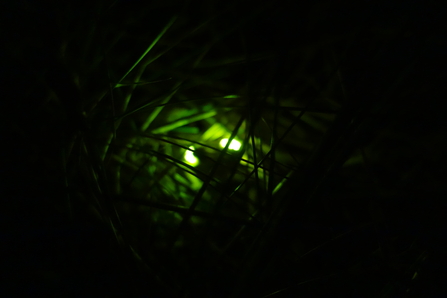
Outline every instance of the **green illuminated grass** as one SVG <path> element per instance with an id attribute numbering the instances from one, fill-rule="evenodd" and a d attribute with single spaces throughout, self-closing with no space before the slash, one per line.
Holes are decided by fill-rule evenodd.
<path id="1" fill-rule="evenodd" d="M 422 109 L 417 99 L 425 94 L 435 79 L 414 79 L 424 43 L 416 43 L 414 56 L 397 58 L 388 52 L 400 50 L 398 44 L 414 31 L 407 23 L 387 29 L 380 25 L 336 26 L 324 17 L 327 9 L 336 9 L 328 3 L 303 7 L 310 15 L 297 15 L 293 24 L 287 9 L 264 3 L 246 10 L 236 2 L 212 2 L 197 7 L 187 2 L 179 6 L 135 3 L 131 1 L 103 1 L 97 8 L 99 15 L 80 23 L 61 22 L 61 41 L 53 48 L 55 62 L 46 68 L 42 80 L 48 98 L 42 109 L 49 120 L 59 123 L 64 136 L 60 146 L 70 213 L 77 221 L 89 217 L 111 229 L 118 243 L 132 258 L 150 285 L 135 289 L 139 294 L 151 296 L 151 285 L 168 297 L 307 297 L 312 293 L 319 297 L 338 292 L 343 296 L 392 297 L 414 288 L 413 277 L 424 278 L 423 257 L 429 254 L 418 231 L 432 225 L 412 221 L 418 215 L 418 195 L 432 185 L 431 195 L 439 197 L 436 174 L 421 174 L 426 167 L 441 162 L 445 140 L 441 124 L 419 128 L 409 125 L 419 119 L 429 122 L 437 110 L 433 108 L 419 118 L 412 116 Z M 69 5 L 60 15 L 74 13 Z M 400 210 L 405 210 L 402 221 L 398 220 Z"/>

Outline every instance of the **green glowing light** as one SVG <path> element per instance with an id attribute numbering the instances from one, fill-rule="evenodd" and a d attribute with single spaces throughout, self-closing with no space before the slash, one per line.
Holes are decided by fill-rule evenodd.
<path id="1" fill-rule="evenodd" d="M 232 150 L 238 151 L 241 147 L 241 143 L 238 141 L 233 139 L 229 146 L 229 149 Z M 225 138 L 220 141 L 220 145 L 223 149 L 226 146 L 229 140 L 228 138 Z"/>
<path id="2" fill-rule="evenodd" d="M 194 146 L 190 146 L 189 149 L 191 150 L 186 150 L 184 157 L 187 163 L 193 166 L 197 166 L 199 164 L 199 160 L 195 157 L 193 152 L 195 150 Z M 192 150 L 194 150 L 193 151 L 189 151 Z"/>

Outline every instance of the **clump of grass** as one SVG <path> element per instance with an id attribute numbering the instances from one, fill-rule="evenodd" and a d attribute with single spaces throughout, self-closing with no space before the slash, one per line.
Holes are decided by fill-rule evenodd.
<path id="1" fill-rule="evenodd" d="M 99 13 L 92 23 L 75 28 L 63 22 L 57 61 L 47 74 L 51 100 L 60 104 L 67 119 L 63 152 L 67 187 L 72 190 L 69 198 L 74 218 L 83 214 L 77 208 L 83 204 L 115 233 L 116 239 L 171 297 L 234 297 L 267 295 L 280 291 L 310 292 L 315 284 L 324 284 L 338 292 L 337 284 L 354 283 L 363 274 L 384 291 L 394 282 L 407 287 L 425 252 L 415 246 L 416 240 L 409 235 L 401 248 L 399 235 L 385 235 L 393 223 L 386 215 L 385 198 L 401 198 L 403 189 L 394 194 L 389 185 L 409 183 L 415 170 L 410 165 L 402 173 L 393 168 L 394 160 L 384 161 L 382 155 L 387 137 L 395 132 L 396 119 L 407 119 L 405 115 L 399 116 L 399 107 L 410 94 L 401 94 L 402 82 L 411 69 L 395 66 L 395 82 L 376 80 L 378 91 L 369 96 L 368 78 L 357 80 L 350 58 L 358 37 L 356 33 L 334 32 L 328 37 L 314 29 L 319 18 L 311 19 L 299 44 L 293 45 L 293 34 L 282 28 L 272 28 L 272 36 L 256 37 L 259 27 L 266 31 L 274 22 L 266 17 L 285 12 L 270 5 L 261 5 L 254 10 L 244 10 L 231 3 L 219 8 L 217 2 L 198 8 L 186 4 L 173 13 L 163 6 L 135 6 L 129 2 L 103 3 L 93 10 Z M 376 44 L 388 45 L 390 31 L 377 29 L 367 51 L 376 53 Z M 380 50 L 367 68 L 375 72 L 374 63 L 382 61 Z M 399 146 L 410 141 L 404 132 L 399 132 Z M 395 27 L 392 31 L 397 40 L 404 29 Z M 382 177 L 384 172 L 394 177 L 393 183 Z M 390 277 L 377 277 L 391 267 Z M 323 12 L 328 8 L 316 6 L 308 9 Z M 439 134 L 435 133 L 425 141 L 433 143 Z M 288 40 L 274 46 L 266 42 Z M 403 153 L 403 163 L 412 157 Z M 392 96 L 398 99 L 394 105 L 389 102 Z"/>

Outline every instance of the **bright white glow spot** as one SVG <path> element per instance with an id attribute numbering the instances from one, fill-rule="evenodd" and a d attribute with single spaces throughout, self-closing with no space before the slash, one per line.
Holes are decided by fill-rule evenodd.
<path id="1" fill-rule="evenodd" d="M 241 143 L 238 141 L 233 139 L 229 146 L 229 149 L 237 151 L 241 148 Z M 223 149 L 225 147 L 228 142 L 229 139 L 227 138 L 225 138 L 220 141 L 220 145 Z"/>
<path id="2" fill-rule="evenodd" d="M 195 166 L 199 164 L 199 160 L 195 157 L 192 151 L 188 150 L 186 150 L 184 157 L 188 164 Z M 194 150 L 195 150 L 194 146 L 190 146 L 189 149 Z"/>

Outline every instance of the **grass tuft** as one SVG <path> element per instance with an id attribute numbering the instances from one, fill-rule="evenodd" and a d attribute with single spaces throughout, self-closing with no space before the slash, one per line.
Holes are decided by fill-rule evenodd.
<path id="1" fill-rule="evenodd" d="M 57 123 L 61 141 L 55 145 L 63 155 L 54 163 L 62 172 L 61 188 L 67 189 L 65 215 L 75 222 L 92 220 L 108 227 L 120 247 L 138 267 L 138 273 L 150 280 L 149 285 L 139 284 L 132 291 L 142 295 L 160 294 L 169 297 L 234 297 L 327 296 L 331 293 L 377 297 L 419 294 L 425 285 L 432 285 L 428 258 L 440 258 L 440 250 L 432 247 L 442 237 L 430 233 L 442 218 L 443 199 L 441 190 L 443 134 L 444 123 L 434 102 L 421 101 L 421 96 L 439 98 L 430 92 L 442 76 L 420 77 L 430 59 L 425 53 L 442 43 L 434 37 L 424 38 L 413 22 L 412 12 L 397 25 L 365 20 L 354 26 L 343 25 L 342 11 L 360 9 L 340 2 L 304 5 L 299 9 L 310 13 L 291 17 L 291 8 L 266 3 L 247 9 L 236 3 L 211 1 L 197 6 L 187 1 L 180 4 L 104 0 L 89 8 L 68 4 L 55 8 L 58 16 L 57 41 L 37 48 L 49 57 L 39 81 L 44 94 L 49 94 L 38 110 L 46 120 L 45 128 Z M 401 43 L 410 43 L 415 51 L 402 53 Z M 16 133 L 26 134 L 17 120 Z"/>

